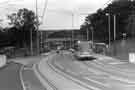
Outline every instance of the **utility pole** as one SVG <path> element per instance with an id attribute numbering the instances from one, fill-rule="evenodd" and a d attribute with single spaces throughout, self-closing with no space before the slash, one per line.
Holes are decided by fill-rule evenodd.
<path id="1" fill-rule="evenodd" d="M 91 27 L 92 38 L 92 42 L 94 42 L 94 30 L 92 26 Z"/>
<path id="2" fill-rule="evenodd" d="M 113 15 L 114 19 L 114 40 L 116 40 L 116 15 Z"/>
<path id="3" fill-rule="evenodd" d="M 110 26 L 111 22 L 110 23 L 111 19 L 111 18 L 109 13 L 106 13 L 106 14 L 108 17 L 108 32 L 109 36 L 108 34 L 109 43 L 109 47 L 110 47 L 111 39 L 111 24 Z"/>
<path id="4" fill-rule="evenodd" d="M 73 45 L 74 47 L 74 29 L 72 31 L 72 35 L 71 39 L 72 37 L 71 44 L 71 49 Z M 74 15 L 72 12 L 72 28 L 74 28 Z"/>
<path id="5" fill-rule="evenodd" d="M 89 29 L 87 27 L 87 41 L 89 41 Z"/>
<path id="6" fill-rule="evenodd" d="M 36 1 L 36 11 L 37 23 L 38 21 L 37 26 L 37 32 L 36 30 L 37 36 L 37 54 L 39 54 L 39 36 L 38 31 L 39 29 L 38 24 L 39 26 L 38 14 L 38 4 L 37 0 Z"/>
<path id="7" fill-rule="evenodd" d="M 33 54 L 33 40 L 32 37 L 33 39 L 32 33 L 33 35 L 32 30 L 31 28 L 30 33 L 30 51 L 32 56 Z"/>

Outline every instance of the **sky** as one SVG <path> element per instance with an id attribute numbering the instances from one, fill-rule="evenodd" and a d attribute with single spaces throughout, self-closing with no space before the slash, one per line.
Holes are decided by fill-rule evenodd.
<path id="1" fill-rule="evenodd" d="M 48 9 L 53 9 L 62 10 L 66 10 L 73 11 L 79 9 L 89 9 L 93 12 L 99 8 L 105 7 L 104 6 L 104 4 L 111 0 L 37 0 L 38 3 L 38 7 L 40 11 L 41 8 L 42 10 L 46 2 L 47 1 L 48 1 L 47 6 Z M 15 11 L 17 7 L 18 8 L 21 7 L 25 7 L 29 8 L 33 10 L 35 9 L 36 1 L 36 0 L 0 0 L 0 7 L 2 7 L 1 10 L 7 8 L 8 8 L 8 11 Z"/>
<path id="2" fill-rule="evenodd" d="M 111 0 L 37 0 L 38 4 L 37 7 L 38 5 L 38 12 L 39 16 L 42 16 L 43 14 L 43 9 L 46 4 L 44 3 L 47 3 L 46 13 L 48 11 L 57 11 L 64 12 L 68 13 L 66 12 L 73 13 L 71 12 L 82 13 L 91 13 L 96 12 L 97 9 L 106 7 L 106 3 L 109 1 L 113 1 Z M 26 8 L 30 9 L 34 11 L 36 10 L 35 5 L 36 7 L 36 0 L 0 0 L 0 12 L 3 12 L 0 15 L 0 20 L 4 22 L 0 22 L 0 24 L 6 23 L 9 21 L 7 19 L 6 16 L 7 15 L 13 12 L 18 12 L 16 11 L 20 8 Z M 5 25 L 7 24 L 3 24 Z"/>

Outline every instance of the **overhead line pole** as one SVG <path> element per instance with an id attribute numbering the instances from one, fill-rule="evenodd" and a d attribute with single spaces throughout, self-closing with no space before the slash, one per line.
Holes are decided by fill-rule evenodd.
<path id="1" fill-rule="evenodd" d="M 44 19 L 45 13 L 47 9 L 48 0 L 45 0 L 43 11 L 42 17 L 42 21 Z"/>
<path id="2" fill-rule="evenodd" d="M 38 32 L 39 26 L 38 28 L 39 23 L 38 16 L 38 4 L 37 0 L 36 1 L 36 15 L 37 19 L 36 17 L 38 23 L 37 24 L 37 32 L 36 30 L 37 36 L 37 54 L 39 54 L 39 36 Z"/>
<path id="3" fill-rule="evenodd" d="M 48 0 L 45 0 L 44 4 L 43 13 L 42 13 L 42 24 L 45 16 L 45 13 L 47 9 Z M 45 40 L 43 40 L 43 34 L 41 30 L 41 41 L 44 46 L 44 41 L 46 41 L 47 39 L 46 37 Z M 45 35 L 46 35 L 46 32 L 45 32 Z M 45 42 L 46 44 L 47 42 Z M 43 49 L 42 47 L 41 49 Z M 42 46 L 43 47 L 43 46 Z"/>
<path id="4" fill-rule="evenodd" d="M 109 13 L 108 17 L 108 21 L 109 27 L 108 25 L 109 33 L 109 46 L 110 48 L 111 38 L 111 17 Z"/>
<path id="5" fill-rule="evenodd" d="M 72 47 L 70 48 L 73 48 L 74 44 L 74 29 L 72 31 L 72 44 L 71 42 Z M 72 28 L 74 28 L 74 15 L 72 12 Z"/>
<path id="6" fill-rule="evenodd" d="M 116 40 L 116 15 L 114 15 L 114 40 Z"/>
<path id="7" fill-rule="evenodd" d="M 32 33 L 32 29 L 30 29 L 30 51 L 32 56 L 33 54 L 33 38 L 32 40 L 33 36 Z"/>

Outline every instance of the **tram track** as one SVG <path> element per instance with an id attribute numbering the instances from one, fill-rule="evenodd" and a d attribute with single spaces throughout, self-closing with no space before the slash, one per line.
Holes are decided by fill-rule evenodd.
<path id="1" fill-rule="evenodd" d="M 135 81 L 133 80 L 134 79 L 126 75 L 124 75 L 128 73 L 124 73 L 120 71 L 116 71 L 112 68 L 108 67 L 105 67 L 105 66 L 93 61 L 90 62 L 83 62 L 83 64 L 84 64 L 90 68 L 94 68 L 93 69 L 101 71 L 105 73 L 112 79 L 120 81 L 124 83 L 131 84 L 135 84 Z"/>
<path id="2" fill-rule="evenodd" d="M 117 74 L 116 72 L 109 71 L 105 69 L 105 71 L 102 66 L 103 65 L 98 65 L 101 63 L 93 62 L 91 61 L 90 63 L 82 62 L 84 63 L 80 62 L 78 63 L 81 63 L 87 67 L 90 68 L 89 70 L 92 71 L 90 69 L 96 70 L 98 70 L 95 72 L 101 73 L 101 77 L 99 74 L 99 77 L 97 76 L 98 77 L 95 79 L 92 77 L 91 76 L 89 77 L 86 76 L 86 78 L 82 76 L 83 77 L 72 75 L 73 74 L 76 72 L 70 73 L 73 72 L 67 69 L 70 69 L 62 66 L 56 65 L 55 61 L 56 62 L 58 63 L 60 62 L 56 60 L 59 59 L 64 59 L 60 57 L 64 57 L 66 59 L 64 60 L 70 59 L 68 55 L 67 59 L 64 55 L 60 56 L 56 56 L 56 55 L 52 57 L 45 61 L 44 63 L 46 63 L 47 67 L 49 67 L 51 71 L 56 73 L 60 76 L 65 78 L 71 81 L 72 82 L 73 82 L 82 87 L 86 88 L 86 90 L 113 90 L 109 88 L 111 87 L 105 86 L 105 83 L 98 81 L 98 79 L 97 78 L 101 78 L 103 79 L 102 75 L 105 75 L 110 76 L 105 78 L 106 80 L 109 79 L 116 81 L 120 81 L 118 82 L 126 84 L 130 85 L 133 85 L 134 87 L 134 83 L 127 79 L 127 80 L 122 78 L 124 78 L 123 76 L 121 79 L 121 74 Z M 39 64 L 35 64 L 34 67 L 35 68 L 36 68 L 35 74 L 36 72 L 39 79 L 40 77 L 41 82 L 44 82 L 41 80 L 45 79 L 44 80 L 46 83 L 47 84 L 43 86 L 47 86 L 48 84 L 49 88 L 46 90 L 59 90 L 59 89 L 56 83 L 58 82 L 53 82 L 51 78 L 50 80 L 47 75 L 47 77 L 44 75 L 40 73 L 42 73 L 39 67 Z M 69 61 L 72 63 L 71 61 L 73 60 Z M 55 58 L 58 57 L 60 58 Z M 40 63 L 42 63 L 41 61 Z M 42 65 L 44 65 L 43 63 Z M 106 68 L 105 66 L 104 68 Z M 64 90 L 63 88 L 62 90 Z M 88 80 L 85 80 L 86 79 Z"/>
<path id="3" fill-rule="evenodd" d="M 89 90 L 93 89 L 91 90 L 107 90 L 109 89 L 106 89 L 110 87 L 105 85 L 105 84 L 98 82 L 98 81 L 91 78 L 90 77 L 88 81 L 90 81 L 86 83 L 84 79 L 80 78 L 82 79 L 80 79 L 75 76 L 70 73 L 72 72 L 68 72 L 68 73 L 62 70 L 54 64 L 54 61 L 56 60 L 51 60 L 49 61 L 48 62 L 48 63 L 53 70 L 58 73 L 62 75 L 68 79 L 69 79 L 78 84 L 84 87 L 89 89 Z"/>
<path id="4" fill-rule="evenodd" d="M 86 85 L 82 84 L 82 82 L 81 82 L 69 75 L 66 75 L 68 74 L 64 72 L 59 69 L 58 71 L 58 68 L 53 65 L 51 65 L 48 61 L 48 64 L 51 68 L 52 70 L 66 78 L 74 82 L 79 85 L 88 89 L 89 90 L 100 90 L 97 88 L 92 87 L 90 88 Z M 56 70 L 56 68 L 57 68 L 57 69 Z"/>
<path id="5" fill-rule="evenodd" d="M 24 68 L 24 65 L 21 66 L 23 67 L 21 67 L 19 72 L 21 83 L 23 90 L 27 90 L 26 89 L 23 79 L 22 72 Z"/>
<path id="6" fill-rule="evenodd" d="M 44 80 L 47 81 L 47 85 L 49 82 L 49 87 L 50 85 L 52 89 L 50 90 L 101 90 L 99 89 L 89 89 L 91 88 L 87 89 L 82 86 L 83 85 L 78 85 L 78 84 L 70 80 L 64 76 L 62 75 L 64 74 L 58 73 L 53 67 L 52 69 L 52 65 L 51 67 L 49 62 L 48 64 L 48 62 L 55 59 L 51 57 L 51 58 L 48 59 L 50 60 L 44 60 L 39 63 L 39 64 L 34 65 L 34 67 L 36 71 L 36 73 L 40 76 L 37 76 L 41 79 L 40 80 L 46 79 Z M 45 69 L 46 72 L 51 73 L 49 72 L 48 71 L 48 70 L 53 72 L 55 74 L 52 74 L 56 77 L 57 77 L 55 81 L 53 81 L 54 79 L 51 79 L 49 76 L 48 78 L 49 73 L 46 77 L 46 74 L 42 74 L 45 73 L 41 70 L 44 70 L 41 68 L 48 68 L 47 72 Z M 61 83 L 64 83 L 59 81 L 65 81 L 64 85 L 65 83 L 65 85 L 61 87 Z M 52 76 L 52 78 L 55 78 L 53 76 Z M 40 82 L 45 83 L 43 81 Z M 49 90 L 51 89 L 46 89 Z M 58 79 L 58 83 L 57 81 Z M 45 84 L 44 86 L 46 86 Z"/>
<path id="7" fill-rule="evenodd" d="M 42 84 L 44 84 L 44 86 L 45 86 L 47 90 L 58 90 L 58 88 L 54 85 L 53 84 L 49 79 L 42 74 L 41 73 L 39 69 L 38 64 L 34 64 L 33 69 L 34 67 L 34 71 L 37 76 Z"/>
<path id="8" fill-rule="evenodd" d="M 114 67 L 111 63 L 107 63 L 105 64 L 100 60 L 95 60 L 94 62 L 99 65 L 106 68 L 115 70 L 116 71 L 120 72 L 124 74 L 125 74 L 129 73 L 127 74 L 132 73 L 133 74 L 134 73 L 135 75 L 135 72 L 131 72 L 126 70 L 127 71 L 125 71 L 118 67 Z M 116 65 L 118 63 L 119 65 L 120 60 L 119 63 L 117 60 Z M 120 63 L 124 63 L 126 62 L 122 62 Z M 116 60 L 115 59 L 115 61 L 116 61 Z M 108 66 L 108 64 L 109 64 L 109 65 Z"/>

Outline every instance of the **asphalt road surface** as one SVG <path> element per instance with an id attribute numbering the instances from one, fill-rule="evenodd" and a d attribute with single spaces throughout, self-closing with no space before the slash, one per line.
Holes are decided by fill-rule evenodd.
<path id="1" fill-rule="evenodd" d="M 71 82 L 76 84 L 86 89 L 87 90 L 121 90 L 119 89 L 126 90 L 135 90 L 135 70 L 130 68 L 135 68 L 132 64 L 128 63 L 122 63 L 119 61 L 112 58 L 106 57 L 100 55 L 96 55 L 96 57 L 100 57 L 100 61 L 98 63 L 98 60 L 81 62 L 76 60 L 71 54 L 58 54 L 60 55 L 56 55 L 50 58 L 46 61 L 42 60 L 40 64 L 39 65 L 41 73 L 51 81 L 55 86 L 56 87 L 61 89 L 59 90 L 66 90 L 60 87 L 62 87 L 63 86 L 59 86 L 65 81 L 67 85 L 64 86 L 70 86 Z M 62 82 L 61 78 L 57 79 L 55 79 L 57 75 L 64 77 L 63 82 Z M 45 70 L 45 68 L 47 69 L 48 67 L 49 71 Z M 130 67 L 125 67 L 127 66 L 132 66 Z M 67 82 L 65 79 L 66 79 L 68 80 Z M 73 87 L 73 88 L 77 88 L 75 87 L 77 86 Z M 116 66 L 114 65 L 115 63 L 116 65 Z M 53 79 L 51 78 L 52 76 L 53 78 Z M 71 88 L 72 90 L 72 87 L 70 87 Z M 130 70 L 127 70 L 128 69 Z M 48 74 L 45 74 L 46 73 Z"/>
<path id="2" fill-rule="evenodd" d="M 11 63 L 7 65 L 7 66 L 0 69 L 0 90 L 23 90 L 21 83 L 19 72 L 20 69 L 22 65 L 21 64 Z"/>

